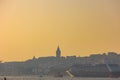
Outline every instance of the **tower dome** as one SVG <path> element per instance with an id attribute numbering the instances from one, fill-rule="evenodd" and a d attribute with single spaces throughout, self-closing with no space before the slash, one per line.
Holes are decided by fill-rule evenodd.
<path id="1" fill-rule="evenodd" d="M 59 47 L 59 45 L 56 51 L 56 57 L 59 58 L 61 57 L 61 51 Z"/>

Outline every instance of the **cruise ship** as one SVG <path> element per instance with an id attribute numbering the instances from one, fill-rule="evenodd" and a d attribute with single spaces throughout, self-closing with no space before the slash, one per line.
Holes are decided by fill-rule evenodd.
<path id="1" fill-rule="evenodd" d="M 75 64 L 77 65 L 73 65 L 67 72 L 70 76 L 75 77 L 120 77 L 120 66 L 117 64 L 99 64 L 93 65 L 89 64 L 85 65 L 87 64 L 84 65 L 80 64 Z"/>

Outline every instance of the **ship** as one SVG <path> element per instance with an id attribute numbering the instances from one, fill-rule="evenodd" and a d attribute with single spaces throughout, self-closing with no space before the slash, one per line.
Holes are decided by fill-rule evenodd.
<path id="1" fill-rule="evenodd" d="M 78 64 L 74 65 L 68 70 L 67 71 L 68 74 L 73 77 L 113 77 L 117 78 L 120 77 L 120 66 L 117 64 L 98 64 L 94 65 L 90 64 Z"/>

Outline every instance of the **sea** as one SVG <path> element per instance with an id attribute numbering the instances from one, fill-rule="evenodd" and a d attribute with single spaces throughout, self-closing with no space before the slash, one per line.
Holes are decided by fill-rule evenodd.
<path id="1" fill-rule="evenodd" d="M 30 76 L 0 76 L 0 80 L 4 80 L 5 77 L 6 79 L 7 80 L 120 80 L 120 78 L 84 78 L 78 77 L 80 78 L 72 77 L 61 77 L 63 78 L 57 77 L 44 77 Z"/>

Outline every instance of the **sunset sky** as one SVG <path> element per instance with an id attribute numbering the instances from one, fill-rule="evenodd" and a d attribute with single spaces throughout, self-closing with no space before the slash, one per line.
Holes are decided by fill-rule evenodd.
<path id="1" fill-rule="evenodd" d="M 23 61 L 31 58 L 34 56 L 38 57 L 47 56 L 55 56 L 55 52 L 57 48 L 58 44 L 60 47 L 62 52 L 62 56 L 70 56 L 74 55 L 81 56 L 86 56 L 92 54 L 108 52 L 115 52 L 120 53 L 120 0 L 0 0 L 0 60 L 5 61 Z"/>

